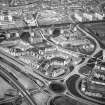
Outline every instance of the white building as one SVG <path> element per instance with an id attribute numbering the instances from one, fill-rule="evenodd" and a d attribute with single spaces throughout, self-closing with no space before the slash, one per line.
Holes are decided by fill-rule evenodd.
<path id="1" fill-rule="evenodd" d="M 78 13 L 75 13 L 74 16 L 78 21 L 82 22 L 83 21 L 83 17 Z"/>
<path id="2" fill-rule="evenodd" d="M 83 13 L 83 17 L 89 20 L 90 21 L 94 20 L 93 19 L 93 14 L 85 13 Z"/>
<path id="3" fill-rule="evenodd" d="M 105 15 L 98 14 L 100 13 L 96 13 L 94 14 L 97 19 L 102 20 L 104 16 Z"/>
<path id="4" fill-rule="evenodd" d="M 4 16 L 6 15 L 0 15 L 0 21 L 5 21 L 12 22 L 13 20 L 12 16 L 10 15 Z"/>

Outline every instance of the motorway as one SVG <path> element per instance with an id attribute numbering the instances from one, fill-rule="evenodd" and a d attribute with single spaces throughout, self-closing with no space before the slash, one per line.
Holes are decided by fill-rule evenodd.
<path id="1" fill-rule="evenodd" d="M 29 79 L 35 83 L 39 88 L 39 89 L 44 90 L 42 89 L 46 88 L 46 83 L 45 83 L 43 79 L 43 81 L 39 79 L 39 78 L 35 76 L 35 78 L 33 75 L 23 72 L 18 66 L 14 64 L 9 61 L 5 60 L 7 59 L 1 58 L 0 59 L 0 63 L 5 67 L 10 68 L 9 73 L 10 71 L 13 75 L 14 73 L 16 77 L 17 76 L 18 79 L 18 75 L 16 74 L 20 73 L 25 77 Z M 15 69 L 15 73 L 14 71 Z"/>
<path id="2" fill-rule="evenodd" d="M 9 71 L 8 73 L 8 68 L 3 68 L 1 64 L 0 65 L 0 75 L 4 77 L 4 78 L 8 78 L 6 79 L 10 81 L 9 82 L 13 84 L 17 89 L 18 90 L 19 90 L 26 100 L 26 103 L 27 101 L 29 105 L 37 105 L 35 101 L 33 99 L 28 91 L 26 91 L 26 89 L 22 86 L 24 85 L 20 84 L 21 83 L 17 80 L 19 79 L 16 79 Z"/>
<path id="3" fill-rule="evenodd" d="M 17 71 L 21 73 L 27 77 L 29 78 L 36 83 L 37 83 L 36 79 L 37 80 L 42 84 L 44 85 L 42 86 L 41 85 L 39 85 L 39 87 L 43 88 L 45 87 L 42 87 L 45 85 L 49 84 L 48 83 L 41 75 L 36 72 L 34 74 L 32 69 L 31 69 L 27 66 L 25 66 L 27 65 L 18 61 L 20 60 L 17 60 L 11 56 L 7 55 L 5 52 L 1 51 L 0 50 L 0 55 L 2 62 L 3 62 L 13 68 Z"/>

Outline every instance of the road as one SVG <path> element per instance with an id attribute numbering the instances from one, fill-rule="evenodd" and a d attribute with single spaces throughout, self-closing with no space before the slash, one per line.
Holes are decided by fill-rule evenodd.
<path id="1" fill-rule="evenodd" d="M 2 54 L 0 50 L 0 52 L 0 62 L 3 66 L 4 64 L 4 68 L 6 66 L 10 68 L 9 72 L 10 70 L 12 74 L 13 73 L 15 72 L 12 72 L 12 68 L 13 69 L 18 72 L 19 72 L 26 77 L 31 80 L 39 87 L 40 91 L 42 91 L 42 92 L 47 89 L 47 90 L 50 94 L 50 90 L 49 92 L 47 88 L 48 88 L 49 81 L 40 76 L 39 74 L 35 73 L 33 75 L 33 71 L 29 69 L 28 68 L 28 72 L 26 72 L 22 69 L 26 69 L 25 70 L 27 69 L 23 67 L 25 66 L 21 65 L 22 64 L 18 62 L 15 60 L 10 58 L 12 57 L 8 56 L 2 52 Z M 32 93 L 35 91 L 30 91 Z"/>
<path id="2" fill-rule="evenodd" d="M 23 67 L 26 65 L 24 64 L 19 63 L 21 62 L 16 61 L 15 57 L 14 59 L 9 56 L 8 56 L 4 53 L 0 51 L 0 58 L 2 62 L 9 66 L 13 68 L 17 71 L 21 73 L 27 77 L 29 78 L 36 83 L 37 83 L 36 80 L 39 80 L 41 82 L 43 83 L 41 84 L 47 85 L 47 82 L 44 78 L 43 80 L 43 76 L 42 78 L 38 73 L 34 73 L 33 75 L 33 70 L 29 70 L 31 69 L 29 67 L 27 72 L 26 68 L 27 70 L 27 68 Z M 24 69 L 25 69 L 25 70 L 24 71 Z M 41 79 L 39 79 L 39 78 L 40 78 Z M 41 88 L 42 88 L 42 87 L 41 86 Z"/>
<path id="3" fill-rule="evenodd" d="M 80 91 L 79 85 L 80 81 L 81 80 L 79 75 L 75 74 L 71 76 L 71 78 L 70 76 L 66 82 L 69 93 L 67 94 L 70 94 L 74 96 L 75 98 L 80 100 L 85 103 L 87 102 L 89 105 L 99 105 L 97 101 L 96 103 L 96 100 L 93 100 L 93 99 L 82 94 Z M 103 103 L 102 105 L 104 105 Z"/>
<path id="4" fill-rule="evenodd" d="M 105 27 L 104 29 L 105 25 L 105 21 L 101 20 L 98 21 L 87 22 L 83 22 L 83 23 L 77 25 L 78 29 L 87 34 L 88 35 L 90 35 L 93 39 L 94 37 L 94 41 L 95 39 L 99 44 L 99 46 L 103 49 L 105 49 L 105 42 L 104 44 L 105 40 L 104 41 L 105 37 L 105 36 L 103 36 L 105 32 Z"/>
<path id="5" fill-rule="evenodd" d="M 53 26 L 57 27 L 63 25 L 61 26 L 66 26 L 72 24 L 75 26 L 77 23 L 73 23 L 69 22 L 71 23 L 66 23 L 56 24 L 44 25 L 32 26 L 28 26 L 16 28 L 6 29 L 0 29 L 0 32 L 4 32 L 8 31 L 6 32 L 15 30 L 19 31 L 20 30 L 27 30 L 30 29 L 28 30 L 32 29 L 39 28 L 43 28 L 47 27 L 45 28 Z"/>
<path id="6" fill-rule="evenodd" d="M 23 86 L 23 85 L 19 83 L 18 79 L 16 79 L 13 75 L 12 76 L 10 72 L 8 72 L 8 68 L 3 68 L 1 64 L 0 67 L 0 74 L 2 77 L 3 75 L 5 79 L 6 77 L 9 81 L 10 82 L 19 90 L 29 104 L 30 105 L 37 105 L 35 101 L 33 99 L 28 91 L 26 91 L 26 90 Z"/>
<path id="7" fill-rule="evenodd" d="M 11 102 L 15 102 L 13 101 L 19 98 L 19 96 L 15 96 L 7 99 L 1 100 L 0 99 L 0 104 L 8 103 Z"/>

